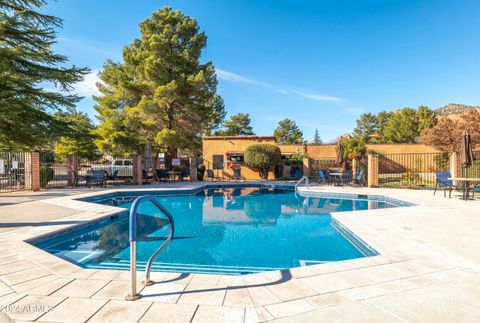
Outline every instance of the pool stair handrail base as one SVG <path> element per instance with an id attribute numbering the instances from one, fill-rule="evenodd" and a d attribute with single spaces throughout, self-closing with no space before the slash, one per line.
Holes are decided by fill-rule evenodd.
<path id="1" fill-rule="evenodd" d="M 305 176 L 304 176 L 300 179 L 299 179 L 295 185 L 295 196 L 300 203 L 305 206 L 304 204 L 305 200 L 303 201 L 299 198 L 298 191 L 298 187 L 304 180 L 305 182 L 307 187 L 311 186 L 310 185 L 309 177 Z"/>
<path id="2" fill-rule="evenodd" d="M 137 228 L 137 212 L 140 205 L 145 202 L 149 201 L 167 217 L 170 225 L 170 230 L 167 238 L 160 246 L 150 257 L 145 268 L 145 279 L 143 282 L 143 287 L 144 287 L 154 284 L 150 279 L 150 272 L 154 260 L 171 241 L 174 235 L 174 221 L 172 216 L 156 199 L 153 195 L 145 195 L 135 199 L 130 209 L 129 216 L 129 230 L 130 252 L 131 282 L 131 293 L 124 298 L 131 301 L 141 298 L 141 295 L 137 293 L 136 286 L 136 269 L 137 265 L 136 256 Z"/>

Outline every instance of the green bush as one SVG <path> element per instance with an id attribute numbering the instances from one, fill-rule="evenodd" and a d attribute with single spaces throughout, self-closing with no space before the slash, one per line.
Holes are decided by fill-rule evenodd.
<path id="1" fill-rule="evenodd" d="M 259 174 L 262 179 L 268 179 L 268 171 L 273 167 L 280 162 L 281 154 L 280 150 L 277 146 L 268 144 L 256 144 L 248 147 L 245 151 L 244 159 L 247 166 L 252 168 L 258 170 Z"/>
<path id="2" fill-rule="evenodd" d="M 344 157 L 349 159 L 351 160 L 355 158 L 358 158 L 364 155 L 367 151 L 365 142 L 361 138 L 355 137 L 351 137 L 353 138 L 343 140 L 342 142 L 343 148 Z"/>
<path id="3" fill-rule="evenodd" d="M 41 188 L 46 188 L 47 184 L 53 179 L 54 175 L 54 171 L 52 168 L 48 167 L 41 167 L 40 170 L 40 184 Z"/>
<path id="4" fill-rule="evenodd" d="M 203 181 L 204 179 L 204 177 L 206 169 L 205 165 L 201 164 L 199 164 L 197 168 L 197 180 L 199 181 Z"/>
<path id="5" fill-rule="evenodd" d="M 302 165 L 303 163 L 303 159 L 309 156 L 306 155 L 308 154 L 302 153 L 295 153 L 297 154 L 293 154 L 287 157 L 288 163 L 291 165 Z"/>

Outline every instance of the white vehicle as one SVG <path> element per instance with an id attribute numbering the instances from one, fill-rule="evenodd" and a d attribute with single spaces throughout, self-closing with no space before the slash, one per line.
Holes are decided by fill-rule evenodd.
<path id="1" fill-rule="evenodd" d="M 94 165 L 91 170 L 104 170 L 109 174 L 107 175 L 112 176 L 117 169 L 118 171 L 118 175 L 116 176 L 123 178 L 132 178 L 133 176 L 133 164 L 132 160 L 128 159 L 114 159 L 112 163 L 108 165 Z"/>

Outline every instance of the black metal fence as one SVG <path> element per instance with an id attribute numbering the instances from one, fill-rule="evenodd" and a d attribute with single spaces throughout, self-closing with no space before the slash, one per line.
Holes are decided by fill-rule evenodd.
<path id="1" fill-rule="evenodd" d="M 41 152 L 40 155 L 40 186 L 42 189 L 51 188 L 56 188 L 67 187 L 69 184 L 68 179 L 70 167 L 68 161 L 66 157 L 61 157 L 49 152 Z"/>
<path id="2" fill-rule="evenodd" d="M 471 166 L 467 168 L 462 168 L 462 177 L 473 178 L 480 178 L 480 151 L 474 151 L 473 154 L 474 160 L 472 166 Z"/>
<path id="3" fill-rule="evenodd" d="M 40 153 L 40 182 L 41 188 L 61 188 L 75 185 L 77 186 L 86 185 L 88 176 L 95 171 L 104 171 L 106 182 L 111 181 L 129 183 L 133 177 L 133 163 L 131 159 L 127 158 L 107 159 L 103 155 L 94 160 L 83 159 L 76 156 L 59 156 L 50 152 Z"/>
<path id="4" fill-rule="evenodd" d="M 435 187 L 435 172 L 449 172 L 449 153 L 405 153 L 403 154 L 384 154 L 378 156 L 379 183 L 379 187 L 405 188 L 414 189 L 431 189 Z"/>
<path id="5" fill-rule="evenodd" d="M 311 159 L 309 160 L 310 168 L 310 174 L 317 176 L 318 176 L 319 169 L 320 170 L 327 170 L 333 167 L 334 167 L 338 166 L 335 159 Z"/>
<path id="6" fill-rule="evenodd" d="M 25 190 L 28 180 L 30 180 L 30 170 L 25 168 L 27 164 L 25 160 L 29 158 L 30 154 L 21 152 L 0 152 L 0 192 L 2 193 L 18 191 Z"/>

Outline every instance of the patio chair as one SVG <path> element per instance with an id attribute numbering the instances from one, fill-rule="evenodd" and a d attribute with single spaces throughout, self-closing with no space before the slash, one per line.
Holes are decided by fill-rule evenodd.
<path id="1" fill-rule="evenodd" d="M 118 175 L 119 171 L 118 169 L 114 171 L 112 175 L 107 177 L 109 181 L 110 180 L 112 182 L 113 186 L 114 186 L 118 187 L 119 185 L 119 179 Z"/>
<path id="2" fill-rule="evenodd" d="M 245 180 L 245 177 L 241 175 L 241 169 L 237 168 L 236 168 L 234 169 L 233 170 L 233 179 L 236 180 Z"/>
<path id="3" fill-rule="evenodd" d="M 323 170 L 319 170 L 319 183 L 322 184 L 327 183 L 328 185 L 327 175 L 326 177 L 326 172 Z"/>
<path id="4" fill-rule="evenodd" d="M 170 176 L 169 171 L 168 169 L 163 168 L 161 169 L 156 169 L 157 177 L 159 181 L 165 181 L 169 180 Z"/>
<path id="5" fill-rule="evenodd" d="M 215 176 L 215 174 L 213 170 L 209 169 L 206 170 L 207 179 L 209 179 L 213 181 L 216 180 L 220 181 L 224 179 L 223 178 L 222 176 Z"/>
<path id="6" fill-rule="evenodd" d="M 351 184 L 352 182 L 352 171 L 344 171 L 342 175 L 340 181 L 341 179 L 341 184 L 343 185 L 347 184 Z"/>
<path id="7" fill-rule="evenodd" d="M 191 168 L 188 167 L 184 168 L 180 177 L 180 179 L 182 182 L 184 178 L 189 177 L 190 177 L 190 169 Z"/>
<path id="8" fill-rule="evenodd" d="M 359 186 L 363 186 L 364 182 L 363 175 L 363 170 L 359 170 L 357 174 L 353 180 L 354 185 L 355 184 L 358 184 Z"/>
<path id="9" fill-rule="evenodd" d="M 88 183 L 88 187 L 91 187 L 93 183 L 94 184 L 98 185 L 100 187 L 106 187 L 106 179 L 108 174 L 103 170 L 93 170 L 92 175 L 89 180 Z"/>
<path id="10" fill-rule="evenodd" d="M 302 170 L 300 168 L 296 168 L 294 172 L 293 176 L 286 177 L 288 178 L 286 179 L 293 180 L 299 180 L 302 176 Z"/>
<path id="11" fill-rule="evenodd" d="M 475 192 L 480 192 L 480 183 L 478 183 L 474 185 L 472 189 L 471 187 L 472 195 L 472 199 L 474 198 Z"/>
<path id="12" fill-rule="evenodd" d="M 448 180 L 451 176 L 450 172 L 436 172 L 435 175 L 436 177 L 436 181 L 434 191 L 434 196 L 436 193 L 437 189 L 443 189 L 444 193 L 444 197 L 446 197 L 446 191 L 449 190 L 449 198 L 451 198 L 451 194 L 452 190 L 456 188 L 460 188 L 459 186 L 455 186 L 451 180 Z"/>
<path id="13" fill-rule="evenodd" d="M 80 181 L 86 181 L 86 177 L 79 174 L 77 173 L 79 172 L 73 171 L 72 170 L 73 178 L 72 188 L 76 188 Z"/>

